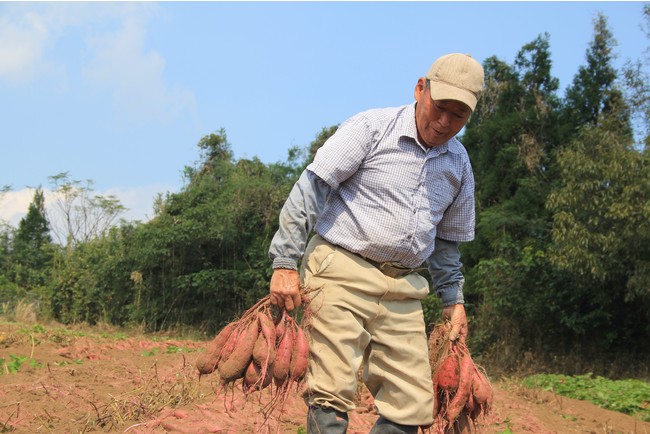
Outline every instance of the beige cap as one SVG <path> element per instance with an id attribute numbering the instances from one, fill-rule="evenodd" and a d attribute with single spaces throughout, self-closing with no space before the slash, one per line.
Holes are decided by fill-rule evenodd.
<path id="1" fill-rule="evenodd" d="M 466 104 L 473 111 L 482 92 L 484 80 L 484 72 L 480 63 L 474 59 L 469 54 L 452 53 L 443 56 L 437 59 L 432 65 L 427 73 L 426 78 L 430 80 L 430 86 L 431 98 L 435 100 L 457 100 Z"/>

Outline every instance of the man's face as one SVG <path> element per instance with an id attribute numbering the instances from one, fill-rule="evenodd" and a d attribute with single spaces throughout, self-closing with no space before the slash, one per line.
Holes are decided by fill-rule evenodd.
<path id="1" fill-rule="evenodd" d="M 425 79 L 420 77 L 416 86 L 414 95 L 417 102 L 415 114 L 417 131 L 419 140 L 424 146 L 429 147 L 440 146 L 456 135 L 466 124 L 471 114 L 471 109 L 462 102 L 454 100 L 432 100 L 430 92 Z"/>

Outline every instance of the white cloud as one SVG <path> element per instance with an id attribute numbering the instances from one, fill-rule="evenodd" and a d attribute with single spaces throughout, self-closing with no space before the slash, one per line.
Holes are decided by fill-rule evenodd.
<path id="1" fill-rule="evenodd" d="M 153 120 L 168 120 L 187 110 L 191 110 L 195 105 L 195 97 L 188 89 L 170 83 L 164 78 L 165 59 L 158 51 L 145 49 L 146 29 L 137 18 L 125 17 L 119 28 L 115 32 L 88 39 L 88 45 L 95 56 L 84 70 L 84 77 L 95 87 L 100 90 L 106 89 L 111 93 L 117 113 L 128 120 L 139 122 L 147 122 Z"/>
<path id="2" fill-rule="evenodd" d="M 160 17 L 162 9 L 154 3 L 82 3 L 66 3 L 0 2 L 0 82 L 28 84 L 38 79 L 54 80 L 57 89 L 66 88 L 71 83 L 79 83 L 79 76 L 83 76 L 94 92 L 105 92 L 112 99 L 117 118 L 122 121 L 140 123 L 155 121 L 168 121 L 187 111 L 193 111 L 196 104 L 193 92 L 180 84 L 170 82 L 165 75 L 166 62 L 162 52 L 147 47 L 147 29 L 151 25 L 152 17 Z"/>
<path id="3" fill-rule="evenodd" d="M 10 17 L 0 15 L 0 77 L 12 82 L 22 82 L 27 81 L 34 77 L 45 65 L 43 58 L 43 53 L 48 37 L 47 25 L 38 14 L 26 13 L 12 21 Z"/>

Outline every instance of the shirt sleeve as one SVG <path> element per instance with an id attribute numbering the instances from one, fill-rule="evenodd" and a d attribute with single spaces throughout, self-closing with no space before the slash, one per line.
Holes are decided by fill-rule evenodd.
<path id="1" fill-rule="evenodd" d="M 465 160 L 460 190 L 451 205 L 445 211 L 437 229 L 437 235 L 441 238 L 451 241 L 465 242 L 472 241 L 475 235 L 475 183 L 472 168 L 469 160 Z"/>
<path id="2" fill-rule="evenodd" d="M 427 259 L 428 268 L 432 278 L 432 283 L 436 293 L 441 300 L 444 306 L 459 304 L 464 304 L 463 288 L 464 284 L 464 277 L 461 271 L 462 264 L 460 258 L 459 242 L 444 240 L 436 237 L 435 244 L 435 249 L 431 256 Z"/>
<path id="3" fill-rule="evenodd" d="M 341 124 L 336 131 L 317 152 L 314 160 L 307 168 L 323 180 L 333 189 L 337 189 L 341 183 L 345 181 L 357 171 L 369 152 L 373 142 L 373 136 L 368 119 L 362 114 L 357 114 Z"/>
<path id="4" fill-rule="evenodd" d="M 269 253 L 269 257 L 273 262 L 273 268 L 283 268 L 297 270 L 298 261 L 304 253 L 308 237 L 312 230 L 322 210 L 330 190 L 329 185 L 309 170 L 305 170 L 293 187 L 279 215 L 279 227 L 271 242 Z"/>

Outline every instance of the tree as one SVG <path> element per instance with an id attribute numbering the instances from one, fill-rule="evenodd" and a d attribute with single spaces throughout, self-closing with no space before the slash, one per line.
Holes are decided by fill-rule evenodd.
<path id="1" fill-rule="evenodd" d="M 650 47 L 646 49 L 644 59 L 628 60 L 625 65 L 623 73 L 625 85 L 627 90 L 626 96 L 632 111 L 633 118 L 638 125 L 637 132 L 639 138 L 638 142 L 641 148 L 650 146 L 650 75 L 644 67 L 650 66 Z M 646 38 L 650 40 L 650 4 L 644 4 L 643 12 L 646 22 L 645 28 Z"/>
<path id="2" fill-rule="evenodd" d="M 607 25 L 607 18 L 599 13 L 594 21 L 594 35 L 586 54 L 587 64 L 580 67 L 571 85 L 567 90 L 565 98 L 564 119 L 564 136 L 566 141 L 570 140 L 581 126 L 588 124 L 594 124 L 606 118 L 616 117 L 618 122 L 610 125 L 610 128 L 620 128 L 623 133 L 631 134 L 631 127 L 629 123 L 629 109 L 625 106 L 622 92 L 616 84 L 618 74 L 612 63 L 614 55 L 613 50 L 617 43 Z"/>
<path id="3" fill-rule="evenodd" d="M 12 259 L 16 272 L 15 283 L 30 288 L 41 286 L 45 283 L 48 270 L 52 257 L 50 229 L 46 216 L 44 195 L 42 190 L 39 186 L 35 191 L 33 200 L 29 206 L 27 215 L 21 219 L 13 240 Z"/>
<path id="4" fill-rule="evenodd" d="M 553 214 L 553 247 L 550 251 L 552 263 L 571 275 L 564 288 L 558 288 L 557 296 L 563 300 L 564 320 L 567 327 L 578 335 L 600 332 L 606 339 L 605 343 L 613 347 L 627 349 L 644 347 L 647 351 L 650 340 L 650 259 L 650 153 L 636 151 L 629 135 L 620 133 L 618 126 L 611 127 L 610 122 L 617 123 L 617 118 L 600 120 L 597 125 L 589 125 L 581 129 L 576 140 L 558 154 L 560 168 L 561 184 L 549 197 L 548 206 Z"/>
<path id="5" fill-rule="evenodd" d="M 52 226 L 52 231 L 60 244 L 71 247 L 107 233 L 108 229 L 113 226 L 118 218 L 126 209 L 114 195 L 103 196 L 99 195 L 93 195 L 92 181 L 88 180 L 84 183 L 77 180 L 72 180 L 67 172 L 63 172 L 54 176 L 49 177 L 56 197 L 54 205 L 54 211 L 50 212 L 49 219 Z"/>

